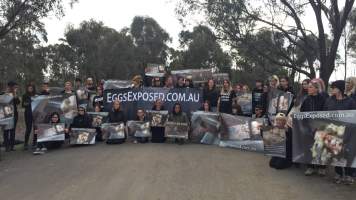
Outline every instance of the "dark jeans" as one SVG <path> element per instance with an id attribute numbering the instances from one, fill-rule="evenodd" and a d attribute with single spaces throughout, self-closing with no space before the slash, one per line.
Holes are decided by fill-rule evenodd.
<path id="1" fill-rule="evenodd" d="M 354 168 L 346 167 L 335 167 L 335 171 L 338 175 L 342 176 L 346 175 L 344 176 L 353 176 L 353 175 L 355 171 L 355 169 Z"/>
<path id="2" fill-rule="evenodd" d="M 25 123 L 26 127 L 25 136 L 24 146 L 28 146 L 29 139 L 33 128 L 33 120 L 32 115 L 30 115 L 26 113 L 25 114 Z M 34 134 L 33 141 L 33 146 L 35 146 L 37 138 L 37 136 L 36 138 Z"/>
<path id="3" fill-rule="evenodd" d="M 8 152 L 8 150 L 14 149 L 15 141 L 15 129 L 12 129 L 8 130 L 4 130 L 4 136 L 3 134 L 5 148 Z"/>

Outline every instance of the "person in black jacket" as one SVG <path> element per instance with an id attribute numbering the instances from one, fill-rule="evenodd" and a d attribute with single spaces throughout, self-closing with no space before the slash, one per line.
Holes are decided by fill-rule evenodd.
<path id="1" fill-rule="evenodd" d="M 263 89 L 263 82 L 260 80 L 256 80 L 255 85 L 255 87 L 252 92 L 252 110 L 255 111 L 256 106 L 259 105 L 263 107 L 263 110 L 266 110 L 267 96 Z M 254 114 L 256 114 L 255 112 Z"/>
<path id="2" fill-rule="evenodd" d="M 308 95 L 301 105 L 301 107 L 300 111 L 303 112 L 319 111 L 323 111 L 326 99 L 325 96 L 321 95 L 319 92 L 321 87 L 320 83 L 314 80 L 313 80 L 309 83 L 308 88 Z M 307 169 L 305 172 L 305 176 L 310 176 L 316 173 L 317 173 L 321 176 L 325 176 L 326 174 L 326 167 L 324 166 L 309 164 L 308 166 L 307 164 Z M 307 135 L 304 137 L 313 137 L 305 140 L 306 141 L 312 141 L 314 140 L 314 135 Z M 313 145 L 313 142 L 312 143 L 306 144 L 304 144 L 308 147 L 304 149 L 311 149 Z"/>
<path id="3" fill-rule="evenodd" d="M 332 96 L 327 99 L 325 103 L 324 110 L 328 111 L 339 110 L 355 110 L 356 108 L 356 103 L 352 98 L 348 97 L 344 94 L 345 92 L 345 81 L 341 80 L 339 80 L 332 83 L 331 88 L 332 89 L 331 94 Z M 347 167 L 335 167 L 336 176 L 334 180 L 336 184 L 343 183 L 349 185 L 354 183 L 354 180 L 352 176 L 355 170 L 353 168 Z"/>
<path id="4" fill-rule="evenodd" d="M 218 101 L 218 106 L 217 110 L 221 113 L 232 114 L 232 110 L 233 104 L 236 104 L 236 95 L 234 91 L 232 89 L 229 80 L 224 80 L 223 83 L 223 87 L 221 90 Z"/>
<path id="5" fill-rule="evenodd" d="M 79 107 L 78 108 L 78 115 L 75 117 L 74 117 L 73 121 L 70 126 L 70 128 L 92 128 L 92 119 L 86 112 L 85 108 L 81 106 Z"/>
<path id="6" fill-rule="evenodd" d="M 103 92 L 103 88 L 101 86 L 97 86 L 97 93 L 95 97 L 94 95 L 93 102 L 93 107 L 95 108 L 96 105 L 99 105 L 101 110 L 105 109 L 104 108 L 104 103 Z"/>
<path id="7" fill-rule="evenodd" d="M 119 100 L 115 100 L 113 103 L 113 107 L 111 111 L 110 110 L 108 119 L 109 123 L 125 123 L 126 125 L 126 117 L 123 111 L 121 111 L 121 104 Z M 126 138 L 122 139 L 112 139 L 107 141 L 107 144 L 121 144 L 125 142 Z"/>
<path id="8" fill-rule="evenodd" d="M 218 101 L 219 97 L 219 93 L 217 89 L 216 90 L 216 85 L 214 80 L 209 78 L 207 86 L 203 91 L 203 100 L 205 101 L 209 101 L 210 103 L 211 110 L 216 113 Z"/>
<path id="9" fill-rule="evenodd" d="M 22 97 L 22 107 L 25 109 L 24 116 L 26 128 L 25 134 L 24 149 L 25 150 L 29 149 L 28 148 L 28 144 L 31 132 L 32 132 L 33 120 L 31 103 L 32 101 L 31 97 L 32 98 L 34 97 L 36 93 L 35 88 L 32 84 L 30 84 L 26 86 L 26 92 Z M 36 138 L 34 134 L 32 146 L 35 146 L 36 142 Z"/>
<path id="10" fill-rule="evenodd" d="M 4 132 L 4 136 L 3 134 L 5 148 L 6 152 L 13 151 L 15 151 L 14 147 L 15 143 L 16 127 L 18 119 L 18 115 L 17 106 L 18 105 L 20 104 L 20 100 L 17 95 L 18 85 L 16 82 L 10 81 L 7 85 L 7 90 L 5 94 L 9 95 L 13 97 L 13 102 L 12 100 L 13 105 L 14 117 L 14 126 L 9 129 L 5 129 Z"/>

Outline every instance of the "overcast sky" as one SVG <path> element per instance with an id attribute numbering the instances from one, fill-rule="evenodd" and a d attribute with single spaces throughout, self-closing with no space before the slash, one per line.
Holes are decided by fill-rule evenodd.
<path id="1" fill-rule="evenodd" d="M 129 27 L 134 17 L 138 15 L 141 16 L 149 16 L 155 19 L 160 25 L 164 29 L 169 33 L 173 40 L 172 44 L 170 46 L 175 47 L 179 47 L 178 39 L 178 35 L 183 29 L 176 16 L 174 11 L 177 0 L 79 0 L 80 3 L 74 4 L 73 8 L 67 8 L 65 17 L 58 19 L 54 16 L 44 20 L 48 34 L 49 43 L 52 44 L 58 42 L 58 39 L 63 38 L 65 29 L 68 24 L 73 24 L 76 28 L 83 21 L 92 19 L 104 22 L 105 25 L 119 30 L 125 27 Z M 340 68 L 332 77 L 332 80 L 343 78 L 344 70 Z M 350 75 L 356 75 L 355 68 L 356 63 L 350 61 L 348 73 Z M 312 13 L 306 15 L 308 19 L 304 21 L 312 25 L 314 25 L 314 18 Z M 193 22 L 190 24 L 194 25 L 199 22 Z"/>

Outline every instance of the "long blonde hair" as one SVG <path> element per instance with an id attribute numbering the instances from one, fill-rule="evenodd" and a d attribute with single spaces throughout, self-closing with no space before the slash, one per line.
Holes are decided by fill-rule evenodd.
<path id="1" fill-rule="evenodd" d="M 350 77 L 346 79 L 346 82 L 350 82 L 348 83 L 352 85 L 352 89 L 350 91 L 346 91 L 345 89 L 345 93 L 348 97 L 349 96 L 353 94 L 355 94 L 356 90 L 356 77 Z"/>

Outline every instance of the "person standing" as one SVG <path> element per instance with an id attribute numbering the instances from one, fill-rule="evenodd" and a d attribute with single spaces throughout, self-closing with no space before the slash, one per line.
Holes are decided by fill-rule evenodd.
<path id="1" fill-rule="evenodd" d="M 228 80 L 224 80 L 223 84 L 223 88 L 221 90 L 218 101 L 218 112 L 229 114 L 232 114 L 232 107 L 236 100 L 236 95 L 234 91 L 232 89 L 229 81 Z"/>
<path id="2" fill-rule="evenodd" d="M 266 94 L 264 93 L 263 86 L 263 82 L 260 80 L 256 80 L 255 85 L 255 87 L 252 92 L 252 109 L 254 112 L 257 105 L 264 107 L 263 108 L 263 110 L 266 110 Z M 255 112 L 254 114 L 256 114 Z"/>
<path id="3" fill-rule="evenodd" d="M 19 100 L 17 92 L 18 90 L 18 85 L 16 82 L 12 81 L 9 81 L 7 85 L 7 90 L 5 94 L 13 97 L 12 104 L 13 104 L 14 120 L 14 126 L 12 127 L 5 127 L 4 130 L 4 135 L 3 135 L 5 147 L 6 152 L 13 151 L 15 151 L 14 147 L 15 143 L 16 128 L 18 119 L 18 112 L 17 107 L 20 103 L 20 98 Z"/>
<path id="4" fill-rule="evenodd" d="M 25 133 L 24 150 L 27 150 L 28 148 L 28 144 L 30 136 L 32 131 L 33 123 L 32 108 L 31 106 L 32 98 L 36 95 L 35 86 L 31 84 L 28 84 L 26 87 L 26 91 L 24 95 L 22 97 L 22 106 L 25 110 L 24 112 L 24 116 L 26 128 Z M 34 134 L 33 139 L 32 146 L 34 147 L 36 144 L 37 139 L 35 135 Z"/>
<path id="5" fill-rule="evenodd" d="M 216 85 L 214 80 L 209 78 L 207 86 L 203 91 L 203 99 L 204 101 L 208 101 L 210 104 L 211 110 L 214 112 L 218 111 L 217 110 L 217 106 L 219 97 L 219 93 L 217 89 L 216 90 Z"/>
<path id="6" fill-rule="evenodd" d="M 326 101 L 324 106 L 324 110 L 327 111 L 351 110 L 356 110 L 356 102 L 351 98 L 345 95 L 345 81 L 341 80 L 340 80 L 333 82 L 331 85 L 331 95 Z M 334 180 L 336 184 L 344 183 L 345 184 L 350 185 L 354 183 L 354 178 L 352 177 L 354 172 L 354 168 L 348 167 L 335 167 L 336 176 L 335 176 Z"/>
<path id="7" fill-rule="evenodd" d="M 319 111 L 323 111 L 326 99 L 323 95 L 321 95 L 319 91 L 321 87 L 320 83 L 315 80 L 313 80 L 309 83 L 308 90 L 308 95 L 301 105 L 300 111 L 303 112 Z M 320 175 L 321 176 L 325 176 L 326 174 L 326 170 L 325 166 L 324 166 L 309 164 L 308 166 L 307 164 L 307 169 L 305 172 L 305 176 L 310 176 L 316 173 Z M 314 135 L 307 135 L 304 137 L 312 137 L 304 141 L 314 141 Z M 304 144 L 307 145 L 308 150 L 312 148 L 313 144 L 314 143 L 310 143 L 308 144 Z"/>

